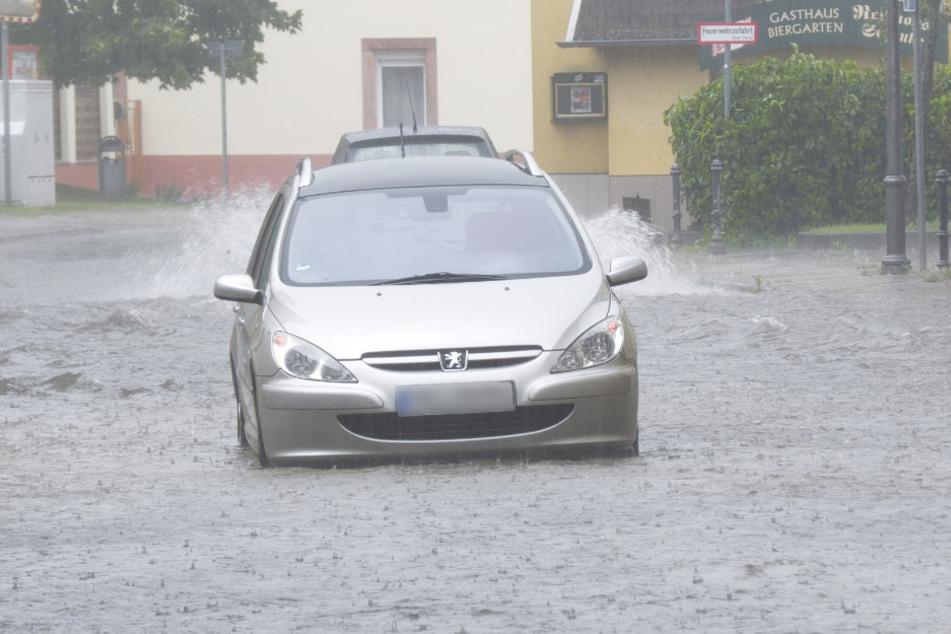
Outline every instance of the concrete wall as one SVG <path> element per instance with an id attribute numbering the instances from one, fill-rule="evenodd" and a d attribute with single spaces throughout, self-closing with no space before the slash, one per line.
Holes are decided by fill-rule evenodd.
<path id="1" fill-rule="evenodd" d="M 552 176 L 576 211 L 584 217 L 596 216 L 612 208 L 623 208 L 624 198 L 635 198 L 639 196 L 643 199 L 650 201 L 651 222 L 669 232 L 673 230 L 673 197 L 670 176 L 625 176 L 619 177 L 602 174 L 558 174 Z M 682 207 L 682 228 L 690 223 L 685 211 Z"/>

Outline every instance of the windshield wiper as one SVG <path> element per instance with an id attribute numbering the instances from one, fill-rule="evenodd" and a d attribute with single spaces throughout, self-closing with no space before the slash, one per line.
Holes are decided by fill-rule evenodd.
<path id="1" fill-rule="evenodd" d="M 422 274 L 378 282 L 372 285 L 409 285 L 416 284 L 449 283 L 484 281 L 492 281 L 508 279 L 507 276 L 483 274 L 455 273 L 443 272 Z"/>

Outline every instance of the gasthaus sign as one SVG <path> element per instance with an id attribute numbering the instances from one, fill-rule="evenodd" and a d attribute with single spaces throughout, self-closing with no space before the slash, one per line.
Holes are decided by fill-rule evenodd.
<path id="1" fill-rule="evenodd" d="M 879 0 L 766 0 L 751 7 L 733 11 L 734 22 L 756 23 L 758 27 L 757 41 L 753 43 L 732 43 L 730 57 L 735 58 L 796 46 L 821 45 L 836 45 L 874 47 L 884 47 L 882 4 Z M 900 20 L 900 38 L 903 55 L 912 55 L 913 21 L 911 15 L 901 15 Z M 722 62 L 718 57 L 722 55 L 724 47 L 702 46 L 700 50 L 700 70 L 721 66 Z M 948 37 L 946 29 L 939 29 L 938 59 L 946 59 L 948 54 Z M 924 32 L 933 26 L 924 20 L 920 26 Z M 718 16 L 712 16 L 710 21 L 714 22 Z"/>

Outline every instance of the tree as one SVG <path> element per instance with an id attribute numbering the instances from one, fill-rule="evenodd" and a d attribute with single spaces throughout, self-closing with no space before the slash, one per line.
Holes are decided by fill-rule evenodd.
<path id="1" fill-rule="evenodd" d="M 833 224 L 876 222 L 884 195 L 885 121 L 885 73 L 883 68 L 860 69 L 855 62 L 840 62 L 797 53 L 782 61 L 770 57 L 734 69 L 731 118 L 722 116 L 722 78 L 701 88 L 694 96 L 681 98 L 665 112 L 665 123 L 672 129 L 671 143 L 681 168 L 683 192 L 689 206 L 689 215 L 708 232 L 711 226 L 710 165 L 714 157 L 726 164 L 721 183 L 724 235 L 727 244 L 753 246 L 809 228 Z M 903 95 L 912 93 L 911 77 L 903 77 Z"/>
<path id="2" fill-rule="evenodd" d="M 229 60 L 227 75 L 242 82 L 256 81 L 258 67 L 266 60 L 257 47 L 263 42 L 265 27 L 281 32 L 297 33 L 302 25 L 302 11 L 289 12 L 282 10 L 272 0 L 43 0 L 40 17 L 34 24 L 16 26 L 12 31 L 14 41 L 40 46 L 43 71 L 58 87 L 78 83 L 101 85 L 120 72 L 131 78 L 143 81 L 157 80 L 163 88 L 186 89 L 196 82 L 203 82 L 206 71 L 219 72 L 219 61 L 207 53 L 206 42 L 220 40 L 240 40 L 244 47 L 243 56 Z"/>

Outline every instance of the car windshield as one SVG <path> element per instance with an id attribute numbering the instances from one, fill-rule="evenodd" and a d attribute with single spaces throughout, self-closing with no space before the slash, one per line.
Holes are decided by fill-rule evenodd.
<path id="1" fill-rule="evenodd" d="M 587 270 L 591 264 L 578 232 L 553 194 L 541 188 L 472 187 L 468 188 L 428 188 L 344 193 L 301 199 L 289 224 L 282 261 L 282 278 L 290 285 L 347 285 L 391 283 L 449 283 L 578 273 Z"/>
<path id="2" fill-rule="evenodd" d="M 348 151 L 348 161 L 358 161 L 391 158 L 400 158 L 404 150 L 407 157 L 420 156 L 477 156 L 494 157 L 484 141 L 474 138 L 431 139 L 423 141 L 409 137 L 404 139 L 402 151 L 397 137 L 383 141 L 378 141 L 370 145 L 359 145 L 351 146 Z"/>

